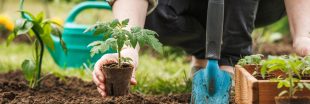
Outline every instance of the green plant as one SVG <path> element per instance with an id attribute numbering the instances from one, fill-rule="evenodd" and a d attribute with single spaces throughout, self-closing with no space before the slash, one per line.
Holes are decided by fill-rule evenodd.
<path id="1" fill-rule="evenodd" d="M 267 59 L 267 60 L 263 62 L 261 70 L 261 74 L 263 78 L 264 78 L 267 73 L 278 70 L 283 72 L 286 74 L 283 76 L 278 76 L 277 78 L 271 79 L 271 81 L 278 82 L 277 87 L 279 89 L 283 87 L 289 88 L 288 90 L 284 90 L 278 95 L 281 96 L 285 94 L 288 93 L 289 97 L 292 97 L 298 91 L 304 89 L 302 88 L 306 88 L 310 90 L 310 84 L 308 83 L 304 83 L 300 82 L 301 78 L 301 71 L 303 67 L 305 64 L 304 58 L 303 58 L 296 56 L 284 56 L 276 57 L 272 56 Z M 294 77 L 295 74 L 298 77 Z"/>
<path id="2" fill-rule="evenodd" d="M 22 19 L 17 19 L 15 27 L 13 33 L 9 35 L 8 39 L 7 40 L 7 45 L 9 45 L 14 38 L 20 35 L 27 35 L 30 39 L 34 39 L 34 52 L 33 59 L 27 59 L 23 61 L 22 66 L 23 71 L 25 78 L 29 83 L 29 87 L 34 88 L 38 86 L 42 78 L 41 75 L 41 70 L 43 58 L 44 50 L 44 45 L 53 50 L 54 50 L 54 43 L 51 36 L 52 34 L 55 35 L 59 36 L 59 39 L 63 48 L 66 50 L 66 47 L 64 42 L 61 37 L 61 32 L 59 28 L 57 27 L 60 26 L 60 25 L 50 20 L 46 19 L 44 19 L 44 14 L 45 13 L 41 12 L 35 16 L 29 12 L 22 9 L 23 4 L 24 0 L 21 0 L 21 11 L 20 11 L 23 17 Z"/>
<path id="3" fill-rule="evenodd" d="M 247 65 L 260 65 L 260 63 L 262 60 L 263 55 L 261 54 L 257 54 L 255 55 L 245 56 L 245 57 L 239 60 L 237 64 L 242 66 Z"/>
<path id="4" fill-rule="evenodd" d="M 124 46 L 127 46 L 135 48 L 138 44 L 141 46 L 148 45 L 154 49 L 158 52 L 162 52 L 162 45 L 155 36 L 157 35 L 157 33 L 153 31 L 147 29 L 143 29 L 140 27 L 134 27 L 130 28 L 130 31 L 125 29 L 128 24 L 129 20 L 130 19 L 128 19 L 121 21 L 120 21 L 116 19 L 111 22 L 107 22 L 105 23 L 99 22 L 94 25 L 86 30 L 84 32 L 93 31 L 95 36 L 96 35 L 104 34 L 104 39 L 100 41 L 95 41 L 89 44 L 88 47 L 92 47 L 91 52 L 91 56 L 93 56 L 98 53 L 100 52 L 104 52 L 110 49 L 110 48 L 117 51 L 118 55 L 118 66 L 119 68 L 124 61 L 124 59 L 121 54 L 121 51 Z"/>
<path id="5" fill-rule="evenodd" d="M 309 74 L 310 74 L 310 56 L 305 56 L 307 57 L 304 57 L 302 61 L 304 62 L 303 69 L 302 67 L 303 71 L 302 69 L 302 75 Z"/>

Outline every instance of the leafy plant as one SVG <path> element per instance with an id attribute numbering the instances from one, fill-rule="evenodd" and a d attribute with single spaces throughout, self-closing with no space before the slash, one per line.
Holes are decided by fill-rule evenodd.
<path id="1" fill-rule="evenodd" d="M 302 72 L 302 75 L 306 74 L 310 74 L 310 56 L 306 56 L 305 59 L 304 57 L 302 61 L 304 62 L 303 66 L 302 70 L 303 68 Z"/>
<path id="2" fill-rule="evenodd" d="M 256 67 L 255 66 L 255 71 L 252 73 L 250 74 L 255 75 L 259 73 L 259 67 L 261 64 L 262 61 L 263 63 L 262 59 L 263 55 L 261 54 L 257 54 L 255 55 L 245 56 L 245 57 L 239 60 L 237 64 L 242 66 L 249 65 L 255 65 Z"/>
<path id="3" fill-rule="evenodd" d="M 294 94 L 298 91 L 304 89 L 302 88 L 306 88 L 310 90 L 310 84 L 308 83 L 304 83 L 300 82 L 301 78 L 301 70 L 304 68 L 305 64 L 304 58 L 303 58 L 296 56 L 286 56 L 274 57 L 270 56 L 265 62 L 264 61 L 261 69 L 261 73 L 262 77 L 265 77 L 266 74 L 270 72 L 278 70 L 284 72 L 285 74 L 285 76 L 278 76 L 277 78 L 271 79 L 271 81 L 278 82 L 277 87 L 277 88 L 281 88 L 284 87 L 289 88 L 288 90 L 284 90 L 278 95 L 281 96 L 288 93 L 290 98 L 291 97 L 295 95 Z M 298 77 L 294 77 L 294 75 L 296 76 Z"/>
<path id="4" fill-rule="evenodd" d="M 95 36 L 96 35 L 104 34 L 104 39 L 100 41 L 95 41 L 89 44 L 88 47 L 92 47 L 91 52 L 91 56 L 93 56 L 98 53 L 101 52 L 105 52 L 110 49 L 116 50 L 118 54 L 118 67 L 120 67 L 123 62 L 127 60 L 122 59 L 121 51 L 123 47 L 127 46 L 135 48 L 138 44 L 141 46 L 148 45 L 154 49 L 158 52 L 162 52 L 162 45 L 155 36 L 157 35 L 157 33 L 153 31 L 147 29 L 143 29 L 140 27 L 134 27 L 130 28 L 130 31 L 125 29 L 128 24 L 129 20 L 130 19 L 126 19 L 122 21 L 120 21 L 116 19 L 111 22 L 107 22 L 105 23 L 99 22 L 97 23 L 93 26 L 88 29 L 84 32 L 93 31 Z"/>
<path id="5" fill-rule="evenodd" d="M 261 54 L 257 54 L 255 55 L 245 56 L 245 57 L 239 60 L 237 64 L 242 66 L 247 65 L 259 65 L 262 60 L 263 55 Z"/>
<path id="6" fill-rule="evenodd" d="M 59 36 L 59 39 L 64 50 L 66 50 L 66 47 L 64 42 L 61 37 L 61 32 L 59 28 L 57 28 L 62 26 L 53 21 L 46 19 L 44 19 L 44 14 L 45 13 L 41 12 L 35 16 L 29 12 L 22 9 L 23 4 L 24 0 L 21 0 L 21 9 L 20 13 L 22 14 L 23 18 L 16 21 L 16 26 L 14 29 L 12 34 L 10 34 L 7 40 L 7 45 L 9 45 L 14 38 L 20 35 L 27 35 L 30 39 L 34 39 L 34 52 L 33 59 L 27 59 L 22 63 L 22 67 L 24 75 L 29 84 L 30 87 L 33 88 L 37 87 L 39 85 L 41 77 L 41 68 L 43 59 L 44 49 L 44 45 L 53 50 L 54 50 L 54 43 L 51 36 L 53 34 Z"/>

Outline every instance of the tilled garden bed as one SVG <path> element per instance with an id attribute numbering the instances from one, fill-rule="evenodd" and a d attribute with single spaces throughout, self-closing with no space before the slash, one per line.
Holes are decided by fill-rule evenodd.
<path id="1" fill-rule="evenodd" d="M 74 77 L 66 77 L 64 81 L 60 78 L 50 75 L 46 77 L 42 80 L 41 87 L 40 89 L 30 89 L 27 85 L 26 80 L 25 80 L 21 71 L 17 71 L 15 72 L 11 72 L 3 74 L 0 74 L 0 104 L 11 103 L 47 103 L 51 104 L 68 103 L 83 103 L 92 104 L 96 103 L 119 104 L 175 104 L 190 103 L 190 94 L 161 95 L 144 95 L 136 93 L 133 93 L 129 95 L 120 97 L 111 97 L 101 98 L 101 95 L 97 92 L 95 83 L 90 82 L 86 82 L 78 78 Z M 232 102 L 234 98 L 231 98 L 231 102 Z"/>
<path id="2" fill-rule="evenodd" d="M 108 97 L 103 99 L 97 91 L 94 83 L 90 82 L 86 82 L 74 77 L 68 77 L 63 80 L 52 75 L 48 76 L 42 80 L 41 87 L 40 89 L 31 89 L 27 86 L 26 81 L 23 76 L 22 72 L 19 71 L 15 72 L 11 72 L 4 74 L 0 74 L 0 103 L 49 103 L 53 104 L 62 103 L 99 103 L 120 104 L 118 103 L 127 104 L 160 104 L 165 103 L 169 104 L 178 103 L 190 103 L 190 94 L 169 95 L 153 96 L 148 96 L 140 94 L 134 93 L 126 96 L 120 97 Z"/>

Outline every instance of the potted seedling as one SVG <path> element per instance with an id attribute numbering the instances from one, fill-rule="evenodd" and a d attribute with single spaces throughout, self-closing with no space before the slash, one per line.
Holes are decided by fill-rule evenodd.
<path id="1" fill-rule="evenodd" d="M 92 47 L 91 51 L 91 57 L 98 53 L 102 53 L 107 51 L 107 50 L 111 49 L 116 51 L 118 55 L 118 62 L 114 63 L 104 64 L 101 69 L 106 78 L 105 82 L 105 86 L 107 95 L 112 96 L 120 96 L 128 94 L 130 88 L 129 83 L 133 69 L 133 67 L 130 63 L 132 59 L 122 56 L 121 51 L 123 47 L 129 47 L 136 48 L 137 45 L 143 46 L 146 45 L 150 46 L 158 52 L 162 52 L 162 45 L 156 37 L 157 33 L 151 30 L 143 29 L 140 27 L 133 27 L 128 30 L 126 28 L 130 19 L 120 21 L 116 19 L 111 22 L 101 23 L 100 21 L 93 26 L 87 29 L 85 32 L 91 31 L 94 32 L 94 35 L 104 35 L 104 39 L 100 41 L 94 41 L 87 46 Z"/>
<path id="2" fill-rule="evenodd" d="M 240 65 L 236 65 L 235 88 L 235 102 L 242 104 L 251 104 L 249 103 L 258 104 L 275 104 L 275 97 L 284 90 L 286 90 L 292 95 L 301 96 L 310 95 L 310 91 L 308 90 L 298 91 L 303 84 L 303 88 L 307 87 L 310 80 L 304 80 L 302 72 L 306 73 L 305 69 L 309 67 L 307 64 L 307 58 L 304 58 L 296 56 L 270 56 L 266 59 L 261 60 L 260 64 L 261 66 L 260 73 L 258 76 L 254 76 L 248 72 L 249 71 Z M 302 84 L 296 84 L 300 82 Z M 291 84 L 289 83 L 291 80 Z"/>
<path id="3" fill-rule="evenodd" d="M 261 62 L 263 55 L 261 54 L 257 54 L 255 55 L 245 56 L 245 57 L 239 60 L 237 64 L 242 66 L 247 69 L 247 71 L 253 75 L 255 75 L 259 73 L 259 69 L 261 68 Z"/>
<path id="4" fill-rule="evenodd" d="M 26 80 L 28 81 L 28 84 L 30 88 L 36 88 L 39 86 L 41 79 L 42 81 L 41 72 L 42 65 L 44 50 L 44 46 L 45 46 L 53 50 L 54 50 L 54 42 L 52 41 L 51 34 L 56 35 L 60 37 L 59 40 L 62 44 L 62 48 L 66 49 L 65 43 L 64 42 L 61 37 L 61 32 L 59 28 L 62 26 L 53 21 L 44 18 L 44 14 L 45 13 L 41 12 L 35 16 L 29 12 L 27 11 L 22 10 L 23 0 L 21 2 L 21 11 L 18 11 L 22 14 L 23 18 L 17 20 L 13 32 L 8 37 L 7 41 L 7 45 L 9 45 L 13 39 L 20 35 L 25 35 L 34 42 L 34 50 L 33 59 L 27 59 L 23 61 L 22 66 L 22 70 Z"/>

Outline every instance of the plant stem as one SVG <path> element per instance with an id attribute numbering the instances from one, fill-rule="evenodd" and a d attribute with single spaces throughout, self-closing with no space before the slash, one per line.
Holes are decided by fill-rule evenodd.
<path id="1" fill-rule="evenodd" d="M 118 68 L 121 68 L 121 60 L 122 62 L 121 57 L 121 48 L 118 48 Z"/>
<path id="2" fill-rule="evenodd" d="M 293 93 L 293 81 L 292 74 L 292 70 L 289 70 L 289 81 L 290 85 L 289 90 L 289 97 L 292 97 Z"/>
<path id="3" fill-rule="evenodd" d="M 40 36 L 39 32 L 34 29 L 32 29 L 34 32 L 36 36 L 37 37 L 40 44 L 40 54 L 39 58 L 38 69 L 36 75 L 37 73 L 36 79 L 35 77 L 36 81 L 34 82 L 35 84 L 34 88 L 35 87 L 38 85 L 39 85 L 40 81 L 39 80 L 41 77 L 41 70 L 42 62 L 44 51 L 44 44 Z"/>

